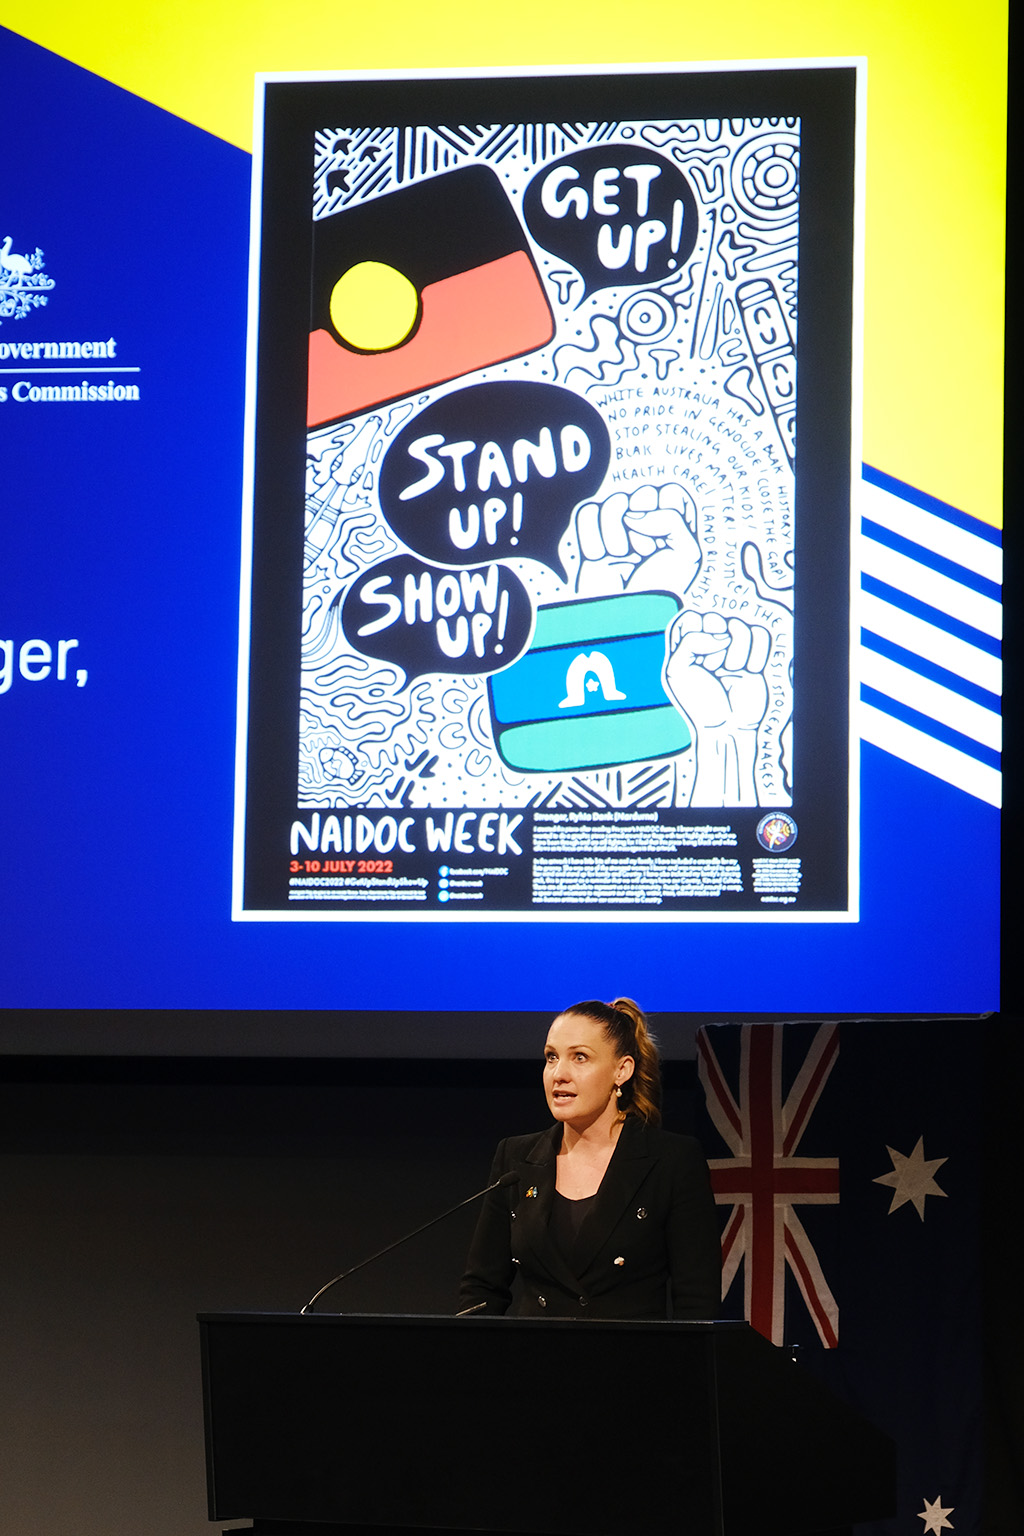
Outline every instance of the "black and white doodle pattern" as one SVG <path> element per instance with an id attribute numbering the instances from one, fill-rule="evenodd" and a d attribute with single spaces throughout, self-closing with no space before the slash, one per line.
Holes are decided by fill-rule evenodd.
<path id="1" fill-rule="evenodd" d="M 612 283 L 593 291 L 565 260 L 530 241 L 557 325 L 547 347 L 309 434 L 299 785 L 302 807 L 699 807 L 792 804 L 794 491 L 800 124 L 796 118 L 325 130 L 315 136 L 314 219 L 450 170 L 480 162 L 494 169 L 519 216 L 528 185 L 546 165 L 591 146 L 645 146 L 680 167 L 697 199 L 699 233 L 690 259 L 658 283 Z M 383 517 L 377 493 L 381 461 L 397 432 L 427 404 L 467 385 L 494 380 L 544 381 L 581 394 L 605 419 L 613 449 L 599 494 L 574 509 L 558 549 L 565 576 L 534 559 L 507 560 L 537 605 L 635 591 L 669 591 L 681 605 L 667 635 L 664 687 L 692 728 L 694 747 L 668 760 L 571 774 L 515 773 L 500 761 L 491 732 L 485 677 L 430 675 L 408 681 L 400 668 L 354 652 L 341 629 L 340 607 L 351 582 L 371 564 L 406 551 Z"/>

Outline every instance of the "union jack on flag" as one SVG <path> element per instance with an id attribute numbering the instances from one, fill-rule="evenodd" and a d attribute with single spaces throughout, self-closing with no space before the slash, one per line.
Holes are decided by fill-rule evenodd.
<path id="1" fill-rule="evenodd" d="M 735 1094 L 712 1043 L 713 1030 L 702 1027 L 697 1034 L 698 1068 L 709 1115 L 732 1155 L 708 1160 L 716 1203 L 733 1207 L 722 1235 L 723 1300 L 729 1293 L 742 1261 L 744 1274 L 744 1314 L 751 1325 L 778 1346 L 785 1342 L 785 1283 L 787 1267 L 793 1276 L 823 1345 L 832 1349 L 838 1345 L 838 1308 L 813 1246 L 796 1212 L 797 1205 L 839 1204 L 839 1158 L 798 1156 L 797 1150 L 839 1053 L 838 1025 L 820 1024 L 788 1090 L 783 1097 L 783 1042 L 790 1025 L 742 1025 L 738 1077 Z"/>

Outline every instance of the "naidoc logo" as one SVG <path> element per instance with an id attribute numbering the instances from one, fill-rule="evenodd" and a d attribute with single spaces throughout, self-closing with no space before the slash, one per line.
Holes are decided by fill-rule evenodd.
<path id="1" fill-rule="evenodd" d="M 793 817 L 784 812 L 777 811 L 763 817 L 758 824 L 756 834 L 759 842 L 767 850 L 774 853 L 785 852 L 795 843 L 798 833 L 797 825 Z"/>
<path id="2" fill-rule="evenodd" d="M 29 256 L 12 251 L 13 237 L 7 233 L 0 247 L 0 324 L 6 319 L 24 319 L 32 308 L 46 305 L 48 293 L 55 287 L 55 281 L 44 272 L 44 253 L 38 246 Z"/>

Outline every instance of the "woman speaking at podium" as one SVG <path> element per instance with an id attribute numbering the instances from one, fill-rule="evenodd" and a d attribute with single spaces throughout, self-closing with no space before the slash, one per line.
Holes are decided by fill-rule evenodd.
<path id="1" fill-rule="evenodd" d="M 620 997 L 610 1004 L 584 1000 L 558 1015 L 550 1027 L 544 1053 L 544 1089 L 555 1124 L 544 1133 L 508 1138 L 499 1145 L 491 1171 L 492 1182 L 511 1172 L 519 1178 L 486 1196 L 471 1246 L 460 1296 L 461 1311 L 535 1317 L 708 1319 L 718 1315 L 721 1278 L 719 1231 L 706 1163 L 696 1140 L 660 1130 L 660 1072 L 658 1052 L 641 1009 L 630 999 Z"/>

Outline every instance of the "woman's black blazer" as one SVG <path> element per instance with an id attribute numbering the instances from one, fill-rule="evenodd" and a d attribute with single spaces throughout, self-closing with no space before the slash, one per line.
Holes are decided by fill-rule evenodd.
<path id="1" fill-rule="evenodd" d="M 499 1145 L 491 1171 L 491 1182 L 514 1170 L 520 1182 L 487 1195 L 471 1246 L 460 1295 L 460 1309 L 480 1307 L 481 1311 L 540 1317 L 660 1318 L 703 1319 L 716 1317 L 720 1303 L 721 1265 L 719 1229 L 705 1158 L 695 1139 L 665 1132 L 628 1115 L 594 1203 L 583 1222 L 570 1256 L 564 1259 L 548 1235 L 555 1185 L 555 1162 L 563 1131 L 559 1123 L 544 1133 L 508 1138 Z"/>

